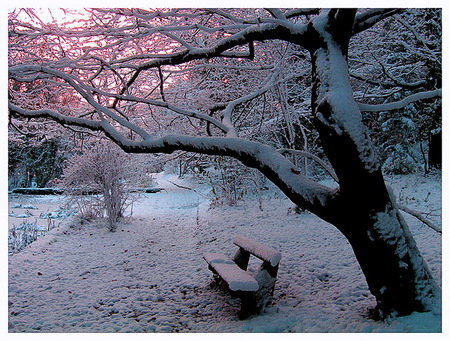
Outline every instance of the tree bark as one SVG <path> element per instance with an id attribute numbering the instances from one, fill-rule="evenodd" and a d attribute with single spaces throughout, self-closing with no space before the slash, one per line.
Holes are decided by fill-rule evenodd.
<path id="1" fill-rule="evenodd" d="M 429 154 L 428 161 L 430 166 L 440 169 L 442 166 L 442 131 L 438 131 L 440 132 L 430 134 L 429 147 Z"/>

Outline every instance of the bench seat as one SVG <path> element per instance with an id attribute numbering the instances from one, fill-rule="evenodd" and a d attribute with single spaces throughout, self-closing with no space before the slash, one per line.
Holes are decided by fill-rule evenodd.
<path id="1" fill-rule="evenodd" d="M 243 291 L 254 292 L 259 289 L 259 285 L 255 278 L 251 274 L 246 271 L 239 268 L 239 266 L 226 256 L 222 254 L 218 253 L 205 253 L 203 256 L 205 260 L 209 265 L 213 271 L 217 273 L 228 285 L 229 289 L 232 291 Z"/>

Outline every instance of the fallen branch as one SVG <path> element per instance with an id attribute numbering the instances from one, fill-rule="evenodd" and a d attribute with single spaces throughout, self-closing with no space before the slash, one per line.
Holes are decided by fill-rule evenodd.
<path id="1" fill-rule="evenodd" d="M 174 185 L 179 188 L 189 190 L 191 190 L 195 192 L 197 191 L 192 188 L 187 187 L 179 185 L 169 180 L 166 179 L 164 180 Z"/>
<path id="2" fill-rule="evenodd" d="M 397 204 L 397 208 L 413 216 L 434 230 L 439 233 L 442 234 L 442 229 L 431 221 L 423 216 L 420 212 L 413 210 L 405 206 Z"/>
<path id="3" fill-rule="evenodd" d="M 192 188 L 183 186 L 175 183 L 169 180 L 166 179 L 164 180 L 170 183 L 179 188 L 193 191 L 199 195 L 205 198 L 206 198 L 208 197 L 198 191 Z"/>

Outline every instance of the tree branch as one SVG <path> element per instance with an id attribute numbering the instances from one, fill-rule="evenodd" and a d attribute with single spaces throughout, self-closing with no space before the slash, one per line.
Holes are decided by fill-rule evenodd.
<path id="1" fill-rule="evenodd" d="M 284 13 L 284 16 L 288 19 L 295 17 L 301 16 L 318 15 L 320 11 L 316 8 L 312 8 L 308 9 L 306 8 L 304 9 L 296 9 L 290 10 Z"/>
<path id="2" fill-rule="evenodd" d="M 428 219 L 422 216 L 423 215 L 419 212 L 411 209 L 405 206 L 398 204 L 397 205 L 398 209 L 399 209 L 413 216 L 437 232 L 441 234 L 442 234 L 442 229 L 438 226 Z"/>
<path id="3" fill-rule="evenodd" d="M 401 87 L 407 89 L 416 89 L 425 85 L 427 81 L 423 80 L 417 81 L 418 82 L 409 83 L 398 80 L 391 77 L 392 82 L 382 81 L 378 81 L 365 78 L 362 76 L 352 72 L 350 74 L 351 77 L 372 85 L 380 86 L 388 88 L 397 87 Z"/>
<path id="4" fill-rule="evenodd" d="M 12 114 L 27 117 L 38 118 L 42 117 L 49 118 L 59 123 L 81 127 L 96 131 L 101 131 L 125 151 L 131 153 L 165 153 L 169 154 L 177 150 L 213 155 L 231 156 L 237 159 L 247 166 L 258 169 L 280 188 L 287 196 L 311 212 L 327 220 L 330 213 L 326 207 L 328 202 L 333 199 L 335 191 L 325 186 L 318 184 L 295 171 L 295 165 L 273 148 L 258 142 L 254 142 L 238 138 L 216 137 L 201 137 L 170 135 L 158 139 L 144 140 L 139 142 L 129 140 L 122 135 L 104 119 L 97 121 L 65 116 L 51 110 L 46 109 L 31 111 L 23 109 L 9 102 L 9 109 Z"/>
<path id="5" fill-rule="evenodd" d="M 48 118 L 61 124 L 62 125 L 69 125 L 86 128 L 95 131 L 99 131 L 103 130 L 101 123 L 97 121 L 74 117 L 66 116 L 59 113 L 53 110 L 48 109 L 34 110 L 26 110 L 20 107 L 9 102 L 8 105 L 10 113 L 14 116 L 26 117 L 31 118 Z"/>
<path id="6" fill-rule="evenodd" d="M 374 105 L 368 104 L 358 103 L 359 108 L 361 111 L 372 112 L 387 111 L 404 108 L 409 104 L 420 100 L 434 98 L 442 96 L 442 92 L 441 88 L 436 90 L 426 91 L 414 94 L 407 97 L 399 101 L 382 104 Z"/>
<path id="7" fill-rule="evenodd" d="M 167 102 L 166 101 L 164 93 L 164 79 L 162 71 L 160 66 L 158 66 L 158 73 L 160 80 L 159 84 L 160 86 L 160 91 L 161 97 L 163 101 L 163 102 Z"/>
<path id="8" fill-rule="evenodd" d="M 300 44 L 304 40 L 310 39 L 307 33 L 307 25 L 293 24 L 289 22 L 284 23 L 274 23 L 250 26 L 228 37 L 222 39 L 213 46 L 205 48 L 196 48 L 188 49 L 165 56 L 137 65 L 117 65 L 117 67 L 134 68 L 136 70 L 127 83 L 128 88 L 132 85 L 142 71 L 152 68 L 164 65 L 179 65 L 194 60 L 211 58 L 220 56 L 225 57 L 251 57 L 251 49 L 248 55 L 237 54 L 234 52 L 226 53 L 226 51 L 234 47 L 246 44 L 256 40 L 261 41 L 272 39 L 281 39 L 289 41 L 295 41 L 296 44 Z"/>
<path id="9" fill-rule="evenodd" d="M 47 109 L 32 111 L 25 110 L 9 102 L 9 109 L 11 113 L 24 117 L 30 117 L 37 118 L 42 117 L 49 118 L 61 124 L 66 124 L 103 132 L 126 152 L 133 153 L 171 153 L 177 150 L 215 155 L 231 156 L 241 161 L 244 165 L 258 169 L 283 190 L 286 195 L 296 202 L 300 202 L 304 208 L 326 219 L 329 213 L 326 207 L 327 202 L 333 198 L 334 190 L 314 182 L 295 171 L 295 165 L 270 146 L 237 138 L 213 137 L 200 137 L 169 135 L 159 139 L 147 140 L 138 142 L 127 139 L 119 133 L 105 120 L 101 122 L 65 116 Z"/>
<path id="10" fill-rule="evenodd" d="M 377 24 L 379 22 L 386 18 L 396 14 L 402 12 L 402 9 L 396 9 L 389 8 L 385 9 L 370 9 L 362 13 L 356 15 L 356 16 L 353 28 L 353 35 L 354 35 L 370 28 Z"/>
<path id="11" fill-rule="evenodd" d="M 328 201 L 333 199 L 335 190 L 319 184 L 294 171 L 295 165 L 273 148 L 258 142 L 254 142 L 237 138 L 215 137 L 197 137 L 187 136 L 169 135 L 162 138 L 151 141 L 143 141 L 139 142 L 120 140 L 114 141 L 118 144 L 127 152 L 136 153 L 171 153 L 176 150 L 180 150 L 211 155 L 221 155 L 234 157 L 249 167 L 258 169 L 273 182 L 278 185 L 287 196 L 300 202 L 303 207 L 311 212 L 327 219 L 329 213 L 325 206 Z"/>
<path id="12" fill-rule="evenodd" d="M 329 15 L 329 24 L 331 27 L 330 31 L 332 31 L 333 36 L 338 43 L 340 44 L 341 48 L 344 48 L 344 54 L 348 54 L 348 43 L 352 35 L 356 12 L 356 9 L 346 8 L 340 9 L 334 9 L 330 10 Z"/>
<path id="13" fill-rule="evenodd" d="M 16 76 L 20 76 L 21 73 L 41 73 L 55 76 L 64 80 L 92 106 L 98 113 L 102 113 L 109 117 L 123 126 L 132 130 L 144 139 L 149 139 L 150 135 L 144 130 L 116 114 L 96 101 L 92 95 L 88 91 L 88 86 L 83 84 L 80 80 L 71 75 L 70 76 L 61 71 L 60 71 L 45 67 L 29 65 L 21 65 L 9 68 L 9 77 L 14 80 Z"/>
<path id="14" fill-rule="evenodd" d="M 303 151 L 291 149 L 283 148 L 276 150 L 282 154 L 283 154 L 287 153 L 294 154 L 309 158 L 315 161 L 325 169 L 333 179 L 335 182 L 339 183 L 339 180 L 336 174 L 333 169 L 326 164 L 323 160 L 316 156 L 310 153 Z"/>
<path id="15" fill-rule="evenodd" d="M 144 139 L 149 139 L 150 135 L 144 130 L 132 123 L 120 117 L 105 107 L 100 105 L 89 93 L 90 92 L 119 100 L 121 100 L 152 105 L 166 108 L 181 115 L 206 121 L 214 125 L 225 133 L 227 133 L 235 128 L 231 125 L 227 125 L 212 117 L 200 113 L 179 108 L 166 102 L 162 102 L 138 97 L 131 95 L 127 95 L 110 93 L 82 83 L 71 75 L 68 75 L 60 71 L 42 67 L 22 65 L 21 66 L 10 68 L 10 77 L 14 79 L 20 76 L 20 73 L 26 73 L 30 72 L 37 73 L 42 72 L 42 73 L 56 76 L 64 80 L 86 99 L 89 104 L 98 112 L 102 112 L 116 121 L 125 127 L 134 131 Z M 33 76 L 31 80 L 36 79 Z M 20 80 L 25 81 L 25 79 Z"/>
<path id="16" fill-rule="evenodd" d="M 280 9 L 274 8 L 266 8 L 266 11 L 270 13 L 273 17 L 279 20 L 286 21 L 287 21 L 286 17 L 285 16 L 281 11 Z"/>

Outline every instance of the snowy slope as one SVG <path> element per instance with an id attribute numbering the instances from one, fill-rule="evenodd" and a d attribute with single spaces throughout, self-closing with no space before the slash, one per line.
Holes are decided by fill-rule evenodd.
<path id="1" fill-rule="evenodd" d="M 142 201 L 133 207 L 133 218 L 119 225 L 117 232 L 112 233 L 100 224 L 83 225 L 66 223 L 35 242 L 18 254 L 9 257 L 9 332 L 290 332 L 385 332 L 440 331 L 441 316 L 433 313 L 418 314 L 385 322 L 376 322 L 367 318 L 367 310 L 375 304 L 348 244 L 336 229 L 307 213 L 292 214 L 292 203 L 283 198 L 272 198 L 263 203 L 263 212 L 259 210 L 257 201 L 249 200 L 235 207 L 217 207 L 210 210 L 206 196 L 208 189 L 173 177 L 159 176 L 159 185 L 166 190 L 156 194 L 147 194 Z M 218 289 L 201 255 L 205 252 L 221 252 L 231 255 L 237 248 L 231 242 L 238 233 L 280 250 L 282 257 L 272 306 L 263 314 L 245 321 L 239 321 L 236 315 L 240 302 Z M 389 182 L 402 202 L 417 210 L 432 211 L 436 216 L 428 218 L 440 221 L 440 177 L 393 177 Z M 441 283 L 441 235 L 405 215 L 422 252 L 437 280 Z M 171 183 L 197 189 L 193 191 L 175 186 Z"/>

